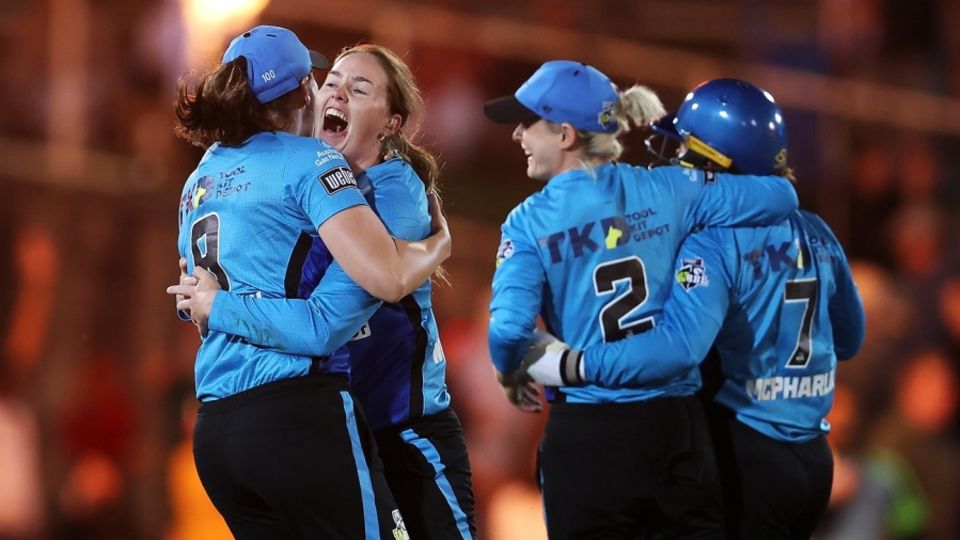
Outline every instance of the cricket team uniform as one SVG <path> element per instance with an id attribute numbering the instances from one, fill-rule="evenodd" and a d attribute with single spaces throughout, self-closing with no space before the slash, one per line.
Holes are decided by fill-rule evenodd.
<path id="1" fill-rule="evenodd" d="M 351 389 L 363 409 L 376 440 L 388 484 L 398 504 L 406 526 L 413 538 L 442 538 L 471 539 L 475 537 L 474 503 L 469 462 L 460 422 L 451 408 L 445 381 L 446 363 L 431 302 L 431 286 L 429 281 L 396 304 L 381 303 L 347 277 L 320 239 L 314 238 L 295 285 L 297 301 L 218 294 L 210 322 L 211 328 L 220 328 L 258 343 L 269 335 L 268 345 L 294 354 L 321 355 L 318 369 L 349 373 Z M 409 163 L 397 157 L 371 167 L 356 178 L 361 191 L 393 236 L 405 240 L 420 240 L 429 236 L 431 220 L 423 183 Z"/>
<path id="2" fill-rule="evenodd" d="M 588 347 L 583 356 L 585 380 L 602 385 L 646 387 L 666 378 L 697 374 L 700 361 L 714 344 L 719 367 L 720 380 L 709 381 L 711 403 L 708 410 L 723 487 L 728 533 L 733 538 L 809 538 L 826 507 L 832 483 L 832 457 L 824 436 L 831 428 L 825 418 L 832 405 L 837 360 L 853 357 L 862 345 L 865 327 L 864 312 L 843 249 L 827 225 L 813 213 L 798 210 L 777 225 L 751 228 L 711 228 L 688 237 L 677 256 L 672 289 L 653 330 L 613 344 Z"/>
<path id="3" fill-rule="evenodd" d="M 369 429 L 349 389 L 345 370 L 328 365 L 320 358 L 278 351 L 211 327 L 198 352 L 195 367 L 197 396 L 201 403 L 195 430 L 194 452 L 199 475 L 210 497 L 237 538 L 323 537 L 328 538 L 379 538 L 404 529 L 384 479 Z M 199 265 L 215 273 L 223 289 L 241 297 L 290 298 L 296 295 L 305 256 L 319 227 L 329 218 L 344 209 L 365 203 L 348 166 L 338 151 L 317 140 L 279 132 L 258 132 L 238 147 L 211 145 L 185 184 L 180 201 L 178 249 L 188 262 L 188 273 Z M 273 342 L 269 334 L 262 341 Z"/>
<path id="4" fill-rule="evenodd" d="M 489 341 L 494 364 L 502 374 L 518 368 L 540 315 L 550 332 L 574 348 L 612 341 L 652 328 L 671 287 L 673 259 L 684 238 L 698 227 L 773 224 L 797 208 L 794 189 L 783 179 L 706 173 L 681 167 L 642 168 L 620 163 L 608 163 L 592 169 L 579 169 L 561 173 L 512 211 L 504 224 L 493 284 Z M 640 388 L 608 388 L 597 385 L 548 389 L 550 416 L 541 446 L 540 471 L 548 531 L 552 538 L 713 537 L 722 530 L 719 482 L 703 411 L 694 395 L 700 385 L 700 374 L 695 370 Z"/>

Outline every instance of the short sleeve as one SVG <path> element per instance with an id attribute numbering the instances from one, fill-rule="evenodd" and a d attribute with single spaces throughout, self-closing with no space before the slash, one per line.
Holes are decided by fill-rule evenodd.
<path id="1" fill-rule="evenodd" d="M 350 207 L 367 203 L 357 187 L 357 183 L 350 168 L 340 152 L 317 140 L 298 137 L 289 146 L 286 156 L 285 177 L 290 179 L 289 191 L 296 204 L 309 218 L 315 229 L 319 228 L 325 221 L 337 213 Z"/>

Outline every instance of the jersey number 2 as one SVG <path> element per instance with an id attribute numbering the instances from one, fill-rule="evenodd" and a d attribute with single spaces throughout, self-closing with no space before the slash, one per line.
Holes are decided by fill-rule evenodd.
<path id="1" fill-rule="evenodd" d="M 805 302 L 804 310 L 796 344 L 786 367 L 791 368 L 805 368 L 810 361 L 812 352 L 812 323 L 817 310 L 819 286 L 817 278 L 797 280 L 787 281 L 784 292 L 784 303 Z"/>
<path id="2" fill-rule="evenodd" d="M 214 213 L 205 216 L 193 223 L 191 230 L 191 248 L 195 265 L 207 269 L 215 275 L 222 289 L 226 291 L 230 290 L 229 280 L 219 261 L 219 248 L 220 220 L 218 214 Z"/>
<path id="3" fill-rule="evenodd" d="M 596 296 L 607 295 L 616 292 L 618 283 L 626 283 L 626 290 L 611 300 L 602 308 L 599 317 L 604 342 L 613 342 L 633 334 L 646 331 L 654 327 L 653 316 L 626 323 L 622 321 L 646 302 L 648 293 L 646 284 L 645 267 L 638 257 L 634 256 L 601 264 L 594 269 L 593 278 Z"/>

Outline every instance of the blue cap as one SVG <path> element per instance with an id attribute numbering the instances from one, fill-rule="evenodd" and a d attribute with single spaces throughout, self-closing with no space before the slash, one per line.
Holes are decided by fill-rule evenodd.
<path id="1" fill-rule="evenodd" d="M 613 110 L 619 98 L 616 88 L 607 76 L 592 66 L 575 61 L 559 60 L 544 63 L 513 95 L 486 102 L 483 109 L 486 116 L 495 122 L 506 123 L 528 122 L 542 118 L 555 123 L 567 123 L 580 130 L 601 133 L 616 133 L 618 126 Z"/>
<path id="2" fill-rule="evenodd" d="M 247 60 L 247 73 L 250 86 L 260 103 L 267 103 L 297 88 L 301 80 L 308 75 L 312 68 L 326 68 L 330 64 L 323 55 L 307 49 L 293 32 L 282 27 L 261 25 L 254 28 L 233 39 L 223 56 L 222 63 L 230 62 L 241 56 Z"/>

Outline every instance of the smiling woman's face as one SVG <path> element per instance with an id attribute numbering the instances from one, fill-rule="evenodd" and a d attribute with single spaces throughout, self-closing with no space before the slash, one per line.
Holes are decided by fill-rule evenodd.
<path id="1" fill-rule="evenodd" d="M 399 115 L 390 115 L 388 100 L 388 76 L 375 56 L 369 53 L 360 52 L 347 55 L 334 64 L 318 92 L 317 118 L 315 135 L 333 146 L 341 152 L 355 172 L 365 170 L 379 161 L 382 144 L 378 137 L 394 132 L 399 125 Z"/>

